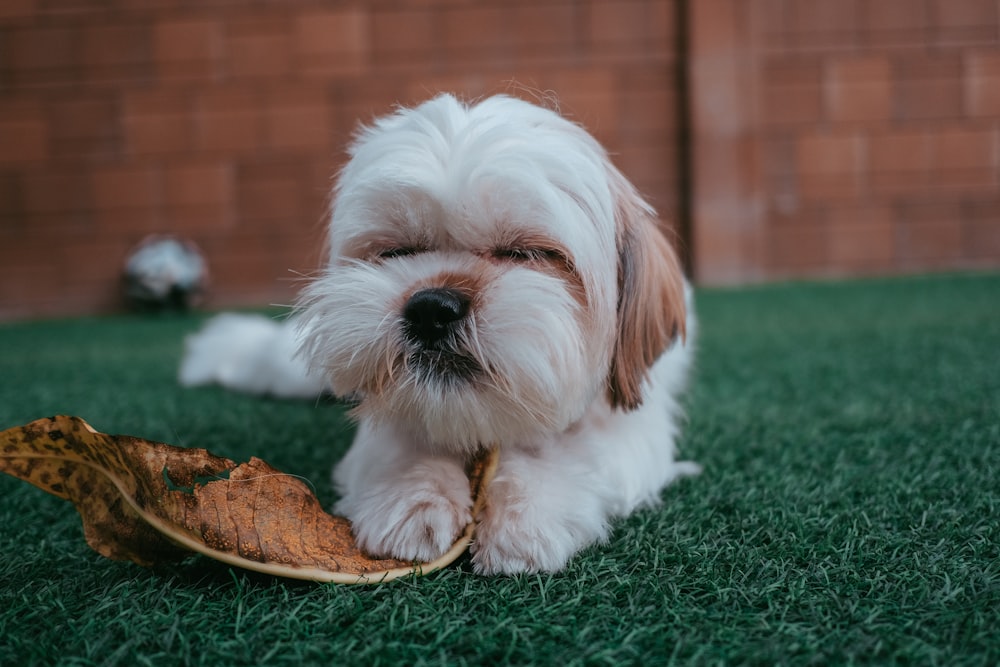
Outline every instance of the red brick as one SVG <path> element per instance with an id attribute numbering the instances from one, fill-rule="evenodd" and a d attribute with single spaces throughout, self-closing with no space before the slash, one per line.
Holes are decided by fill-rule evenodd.
<path id="1" fill-rule="evenodd" d="M 53 100 L 49 108 L 50 151 L 53 157 L 82 156 L 90 158 L 115 156 L 120 152 L 121 140 L 120 110 L 116 99 L 110 95 L 95 96 L 78 94 L 68 98 Z"/>
<path id="2" fill-rule="evenodd" d="M 647 0 L 626 0 L 621 2 L 592 3 L 589 9 L 588 23 L 590 51 L 597 54 L 620 55 L 624 54 L 639 55 L 645 59 L 655 58 L 672 55 L 674 23 L 673 18 L 674 2 L 651 2 Z"/>
<path id="3" fill-rule="evenodd" d="M 744 198 L 750 196 L 758 177 L 759 164 L 756 139 L 749 137 L 733 138 L 713 137 L 699 142 L 694 175 L 696 186 L 700 185 L 714 197 L 739 199 L 739 206 L 745 206 Z M 703 201 L 703 205 L 713 205 L 712 201 Z"/>
<path id="4" fill-rule="evenodd" d="M 963 233 L 963 256 L 973 260 L 985 261 L 995 266 L 1000 253 L 1000 200 L 992 198 L 984 200 L 972 201 L 967 204 Z"/>
<path id="5" fill-rule="evenodd" d="M 617 71 L 607 67 L 590 67 L 538 72 L 533 83 L 536 90 L 554 93 L 554 101 L 560 113 L 582 124 L 604 144 L 615 143 L 620 136 L 622 127 L 626 121 L 623 117 L 625 101 L 622 96 L 621 77 Z M 509 91 L 536 104 L 541 100 L 530 94 L 520 95 L 515 91 Z M 609 150 L 613 147 L 606 145 Z"/>
<path id="6" fill-rule="evenodd" d="M 873 180 L 884 174 L 907 173 L 912 177 L 914 173 L 925 174 L 931 167 L 932 145 L 930 136 L 924 131 L 895 131 L 871 136 L 868 146 L 869 167 Z"/>
<path id="7" fill-rule="evenodd" d="M 308 87 L 286 87 L 267 91 L 265 98 L 263 111 L 267 146 L 274 149 L 299 149 L 326 150 L 330 143 L 330 128 L 333 117 L 324 89 Z"/>
<path id="8" fill-rule="evenodd" d="M 227 25 L 226 46 L 228 73 L 234 77 L 282 77 L 292 73 L 291 36 L 292 27 L 290 20 L 285 13 L 235 20 Z"/>
<path id="9" fill-rule="evenodd" d="M 798 184 L 796 150 L 796 139 L 782 136 L 759 141 L 757 152 L 761 174 L 763 191 L 777 209 L 786 209 L 794 205 L 798 198 Z"/>
<path id="10" fill-rule="evenodd" d="M 634 136 L 656 136 L 673 135 L 676 128 L 676 107 L 677 101 L 672 90 L 651 88 L 646 89 L 629 87 L 624 87 L 620 95 L 621 102 L 619 114 L 620 133 L 623 137 Z"/>
<path id="11" fill-rule="evenodd" d="M 37 10 L 37 0 L 6 0 L 0 6 L 0 20 L 7 20 L 27 18 L 33 16 Z"/>
<path id="12" fill-rule="evenodd" d="M 779 274 L 798 274 L 804 272 L 819 272 L 827 266 L 829 258 L 829 244 L 827 227 L 820 210 L 804 210 L 793 215 L 773 215 L 767 227 L 766 259 L 767 266 Z"/>
<path id="13" fill-rule="evenodd" d="M 186 9 L 191 7 L 189 0 L 115 0 L 114 5 L 116 9 L 126 11 L 131 13 L 149 12 L 151 9 L 164 14 L 172 13 L 171 10 Z M 220 3 L 207 0 L 199 4 L 206 6 Z"/>
<path id="14" fill-rule="evenodd" d="M 767 270 L 755 246 L 748 246 L 744 227 L 740 226 L 733 230 L 734 222 L 744 217 L 730 205 L 720 206 L 717 201 L 712 207 L 699 207 L 693 231 L 694 268 L 696 282 L 705 285 L 732 284 L 763 278 Z"/>
<path id="15" fill-rule="evenodd" d="M 798 139 L 796 150 L 796 162 L 798 166 L 799 182 L 799 192 L 806 199 L 840 198 L 857 196 L 860 191 L 863 167 L 862 160 L 862 142 L 859 136 L 852 134 L 826 135 L 804 135 Z"/>
<path id="16" fill-rule="evenodd" d="M 536 3 L 521 5 L 514 5 L 508 8 L 513 26 L 513 41 L 518 56 L 564 53 L 574 45 L 576 38 L 574 27 L 575 9 L 572 4 L 564 2 L 557 4 Z"/>
<path id="17" fill-rule="evenodd" d="M 679 0 L 664 1 L 660 0 L 651 0 L 648 5 L 648 12 L 645 30 L 650 43 L 646 45 L 655 49 L 659 47 L 668 53 L 674 53 L 677 28 L 675 19 L 676 15 L 676 6 Z"/>
<path id="18" fill-rule="evenodd" d="M 206 19 L 165 20 L 155 25 L 153 36 L 153 52 L 157 66 L 159 76 L 163 78 L 202 79 L 216 79 L 222 74 L 223 51 L 224 43 L 222 25 L 220 21 Z"/>
<path id="19" fill-rule="evenodd" d="M 788 15 L 789 43 L 798 48 L 808 49 L 842 47 L 853 45 L 856 39 L 856 29 L 858 18 L 854 3 L 842 2 L 818 2 L 814 0 L 788 0 L 787 7 Z"/>
<path id="20" fill-rule="evenodd" d="M 894 103 L 894 117 L 900 120 L 918 120 L 959 118 L 963 115 L 962 102 L 962 62 L 958 56 L 946 55 L 936 55 L 928 56 L 912 55 L 899 60 L 895 70 L 896 87 Z"/>
<path id="21" fill-rule="evenodd" d="M 641 182 L 644 186 L 642 192 L 650 196 L 655 196 L 662 201 L 676 193 L 676 183 L 677 165 L 672 158 L 675 153 L 673 146 L 669 146 L 662 142 L 658 143 L 647 142 L 641 143 L 629 143 L 623 144 L 623 149 L 615 158 L 615 163 L 626 176 L 637 185 Z"/>
<path id="22" fill-rule="evenodd" d="M 34 100 L 0 102 L 0 164 L 17 164 L 39 162 L 48 158 L 50 141 L 48 125 L 44 118 L 44 108 L 41 103 Z"/>
<path id="23" fill-rule="evenodd" d="M 829 236 L 829 259 L 834 268 L 844 270 L 883 269 L 892 265 L 895 251 L 895 241 L 892 211 L 888 205 L 875 204 L 832 208 L 827 213 Z"/>
<path id="24" fill-rule="evenodd" d="M 935 136 L 935 166 L 930 176 L 929 188 L 954 193 L 982 194 L 997 192 L 997 170 L 993 165 L 994 142 L 991 140 L 984 145 L 964 147 L 977 132 L 971 132 L 967 137 L 963 131 L 955 131 L 943 136 Z"/>
<path id="25" fill-rule="evenodd" d="M 18 171 L 0 171 L 0 221 L 0 235 L 17 231 L 21 227 L 15 220 L 23 215 L 21 175 Z"/>
<path id="26" fill-rule="evenodd" d="M 124 104 L 124 126 L 126 146 L 129 153 L 142 155 L 189 152 L 194 146 L 195 128 L 194 102 L 188 91 L 154 90 L 126 94 Z"/>
<path id="27" fill-rule="evenodd" d="M 780 50 L 786 47 L 785 36 L 789 29 L 788 13 L 786 9 L 786 0 L 749 0 L 745 3 L 748 7 L 748 12 L 753 22 L 753 30 L 755 34 L 762 36 L 770 47 Z"/>
<path id="28" fill-rule="evenodd" d="M 965 95 L 966 110 L 969 114 L 976 117 L 987 117 L 991 118 L 1000 116 L 1000 51 L 988 51 L 970 52 L 966 58 Z"/>
<path id="29" fill-rule="evenodd" d="M 317 228 L 315 224 L 317 220 L 321 221 L 322 228 L 329 213 L 331 193 L 334 181 L 334 177 L 338 172 L 338 165 L 332 155 L 324 154 L 314 157 L 305 164 L 305 182 L 307 186 L 303 193 L 307 213 L 306 217 L 301 218 L 297 221 L 308 229 L 309 233 L 315 234 Z"/>
<path id="30" fill-rule="evenodd" d="M 86 201 L 80 206 L 70 206 L 69 202 L 75 197 L 87 198 L 87 194 L 80 195 L 58 194 L 63 210 L 53 210 L 41 212 L 26 211 L 24 215 L 23 227 L 26 232 L 31 233 L 43 234 L 51 240 L 56 238 L 59 244 L 64 244 L 68 247 L 72 247 L 78 240 L 92 236 L 96 230 L 95 212 Z M 55 182 L 62 180 L 60 176 L 53 176 L 48 180 Z M 55 209 L 57 205 L 49 205 L 48 209 Z"/>
<path id="31" fill-rule="evenodd" d="M 823 115 L 821 66 L 819 62 L 813 59 L 785 59 L 773 60 L 765 65 L 761 73 L 763 97 L 762 120 L 766 125 L 779 125 L 813 124 L 820 121 Z"/>
<path id="32" fill-rule="evenodd" d="M 93 173 L 94 203 L 99 210 L 134 209 L 153 209 L 163 204 L 163 179 L 161 170 L 157 167 L 147 166 L 127 166 L 117 165 L 97 167 Z"/>
<path id="33" fill-rule="evenodd" d="M 628 67 L 622 72 L 610 70 L 610 90 L 620 101 L 618 109 L 621 136 L 660 136 L 668 134 L 673 135 L 676 130 L 678 99 L 675 73 L 670 65 L 663 64 L 656 66 L 649 65 Z"/>
<path id="34" fill-rule="evenodd" d="M 891 69 L 888 59 L 883 56 L 835 58 L 830 64 L 828 70 L 827 105 L 830 120 L 837 122 L 878 122 L 889 121 L 891 114 Z"/>
<path id="35" fill-rule="evenodd" d="M 210 234 L 223 236 L 239 225 L 235 212 L 235 207 L 231 205 L 213 204 L 200 205 L 167 207 L 163 209 L 158 232 L 162 232 L 193 239 L 197 242 L 203 235 Z"/>
<path id="36" fill-rule="evenodd" d="M 25 171 L 22 176 L 23 200 L 26 213 L 51 214 L 55 215 L 89 211 L 93 209 L 92 192 L 89 174 L 83 170 L 67 168 L 58 169 L 48 168 L 41 170 Z"/>
<path id="37" fill-rule="evenodd" d="M 814 173 L 799 175 L 797 186 L 797 193 L 804 201 L 813 202 L 832 200 L 853 200 L 861 195 L 861 180 L 856 174 L 844 173 Z"/>
<path id="38" fill-rule="evenodd" d="M 264 222 L 269 223 L 283 223 L 282 228 L 298 223 L 308 217 L 308 194 L 309 182 L 303 166 L 297 162 L 285 162 L 270 161 L 243 164 L 238 167 L 236 193 L 239 218 L 242 223 Z"/>
<path id="39" fill-rule="evenodd" d="M 234 178 L 233 169 L 229 165 L 219 162 L 193 162 L 168 165 L 164 173 L 164 185 L 165 201 L 169 207 L 211 206 L 228 205 L 235 201 Z"/>
<path id="40" fill-rule="evenodd" d="M 0 243 L 0 321 L 17 317 L 24 317 L 53 312 L 55 307 L 66 305 L 57 303 L 65 286 L 65 269 L 62 263 L 51 259 L 53 249 L 60 247 L 42 233 L 19 240 L 16 245 Z"/>
<path id="41" fill-rule="evenodd" d="M 370 61 L 369 14 L 367 10 L 360 8 L 340 9 L 342 10 L 313 11 L 296 16 L 294 22 L 295 71 L 300 74 L 338 75 L 362 73 Z"/>
<path id="42" fill-rule="evenodd" d="M 590 41 L 596 44 L 609 44 L 631 43 L 642 41 L 649 27 L 649 3 L 644 0 L 626 0 L 617 2 L 593 3 L 589 9 L 588 24 Z"/>
<path id="43" fill-rule="evenodd" d="M 859 4 L 861 28 L 864 32 L 863 38 L 867 44 L 882 46 L 891 46 L 907 44 L 919 44 L 926 38 L 929 24 L 924 2 L 908 0 L 867 0 Z"/>
<path id="44" fill-rule="evenodd" d="M 152 78 L 152 62 L 151 31 L 146 24 L 120 24 L 118 25 L 88 25 L 84 27 L 82 51 L 83 66 L 88 80 L 96 82 L 127 80 L 146 80 Z"/>
<path id="45" fill-rule="evenodd" d="M 89 19 L 98 19 L 108 12 L 107 2 L 96 3 L 89 0 L 46 0 L 41 6 L 41 14 L 57 18 L 72 18 L 85 17 Z"/>
<path id="46" fill-rule="evenodd" d="M 255 89 L 249 88 L 230 87 L 207 89 L 199 98 L 196 105 L 197 149 L 203 152 L 210 152 L 234 154 L 251 154 L 257 152 L 265 144 L 266 130 L 262 110 L 262 97 Z"/>
<path id="47" fill-rule="evenodd" d="M 206 256 L 212 277 L 212 297 L 229 301 L 242 295 L 257 294 L 257 305 L 265 304 L 278 293 L 283 291 L 292 294 L 292 289 L 280 290 L 279 279 L 287 277 L 287 272 L 277 266 L 272 249 L 276 241 L 274 233 L 269 231 L 254 231 L 228 234 L 224 237 L 203 237 L 199 242 Z"/>
<path id="48" fill-rule="evenodd" d="M 805 174 L 832 174 L 855 173 L 860 170 L 861 142 L 857 134 L 848 133 L 844 134 L 804 134 L 797 141 L 797 156 L 798 172 Z"/>
<path id="49" fill-rule="evenodd" d="M 991 129 L 979 129 L 968 127 L 956 127 L 940 130 L 932 136 L 933 166 L 939 170 L 981 170 L 992 172 L 996 166 L 996 153 L 997 141 L 996 132 Z"/>
<path id="50" fill-rule="evenodd" d="M 17 88 L 36 88 L 73 83 L 78 80 L 81 69 L 81 31 L 75 27 L 26 27 L 10 30 L 2 45 L 11 66 L 7 85 Z"/>
<path id="51" fill-rule="evenodd" d="M 81 31 L 74 27 L 24 27 L 10 31 L 10 55 L 18 70 L 74 70 L 80 65 L 81 45 Z"/>
<path id="52" fill-rule="evenodd" d="M 319 106 L 314 107 L 302 106 L 277 106 L 269 109 L 267 113 L 267 140 L 270 147 L 276 149 L 303 149 L 329 145 L 329 130 L 328 126 L 330 114 L 327 108 Z"/>
<path id="53" fill-rule="evenodd" d="M 340 82 L 334 87 L 329 97 L 335 121 L 331 124 L 341 133 L 346 129 L 352 132 L 357 129 L 358 125 L 372 122 L 376 117 L 391 111 L 394 104 L 408 104 L 414 101 L 425 99 L 439 90 L 437 82 L 441 74 L 429 74 L 418 81 L 408 76 L 387 71 L 385 76 L 368 77 Z M 336 148 L 342 149 L 345 144 L 339 143 Z"/>
<path id="54" fill-rule="evenodd" d="M 164 214 L 161 208 L 121 208 L 117 209 L 98 209 L 95 213 L 96 226 L 99 233 L 113 237 L 117 237 L 137 241 L 149 235 L 163 232 L 165 228 L 164 221 Z"/>
<path id="55" fill-rule="evenodd" d="M 745 16 L 741 9 L 741 1 L 731 0 L 703 0 L 689 5 L 691 29 L 690 41 L 700 56 L 709 56 L 730 55 L 742 46 L 742 37 L 746 29 Z"/>
<path id="56" fill-rule="evenodd" d="M 91 312 L 98 309 L 92 307 L 105 299 L 114 301 L 120 298 L 121 267 L 133 242 L 123 237 L 114 238 L 95 234 L 75 242 L 73 246 L 60 248 L 56 253 L 69 268 L 67 281 L 63 289 L 75 298 L 91 299 Z M 99 310 L 106 311 L 109 304 L 105 303 Z M 90 258 L 91 261 L 80 261 L 80 258 Z"/>
<path id="57" fill-rule="evenodd" d="M 440 41 L 437 37 L 437 18 L 436 13 L 423 9 L 375 8 L 372 14 L 372 51 L 375 62 L 395 65 L 407 62 L 399 63 L 399 57 L 404 54 L 412 58 L 414 64 L 426 66 Z"/>
<path id="58" fill-rule="evenodd" d="M 975 42 L 995 42 L 997 30 L 997 3 L 993 0 L 930 0 L 930 22 L 936 32 L 939 41 L 948 44 Z"/>
<path id="59" fill-rule="evenodd" d="M 962 213 L 960 201 L 952 200 L 909 200 L 900 204 L 896 210 L 897 255 L 904 267 L 909 266 L 936 267 L 953 262 L 962 256 Z"/>
<path id="60" fill-rule="evenodd" d="M 762 213 L 756 197 L 756 184 L 759 180 L 759 163 L 756 151 L 757 143 L 754 137 L 716 133 L 699 136 L 694 163 L 693 220 L 695 263 L 698 278 L 715 283 L 759 279 L 765 272 L 762 237 Z"/>
<path id="61" fill-rule="evenodd" d="M 448 53 L 484 58 L 488 57 L 499 58 L 509 57 L 513 38 L 513 28 L 510 19 L 510 13 L 506 7 L 476 5 L 467 7 L 463 6 L 448 7 L 441 10 L 440 20 L 443 49 Z"/>

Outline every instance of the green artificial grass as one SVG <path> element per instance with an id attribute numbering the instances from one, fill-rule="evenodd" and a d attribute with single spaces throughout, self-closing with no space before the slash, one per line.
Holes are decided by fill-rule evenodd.
<path id="1" fill-rule="evenodd" d="M 430 577 L 367 587 L 345 587 L 286 581 L 245 573 L 200 557 L 149 570 L 103 559 L 87 547 L 73 506 L 13 478 L 0 477 L 0 665 L 489 664 L 887 664 L 996 665 L 1000 652 L 1000 274 L 764 286 L 737 290 L 701 290 L 697 296 L 702 332 L 681 454 L 704 464 L 704 474 L 666 489 L 661 506 L 619 521 L 608 544 L 588 549 L 560 574 L 486 578 L 473 575 L 467 561 Z M 113 317 L 0 326 L 0 428 L 56 413 L 80 414 L 99 429 L 210 449 L 239 460 L 258 454 L 280 468 L 310 478 L 325 503 L 333 499 L 327 471 L 350 441 L 350 426 L 337 403 L 260 400 L 209 388 L 183 391 L 173 380 L 184 334 L 197 326 L 202 317 Z"/>

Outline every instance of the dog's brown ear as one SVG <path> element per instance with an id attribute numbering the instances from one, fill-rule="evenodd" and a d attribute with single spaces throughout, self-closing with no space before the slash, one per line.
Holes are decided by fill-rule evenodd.
<path id="1" fill-rule="evenodd" d="M 609 374 L 608 387 L 609 399 L 613 407 L 629 410 L 639 407 L 643 398 L 643 383 L 650 367 L 678 336 L 684 337 L 686 316 L 684 279 L 679 260 L 671 244 L 659 228 L 652 210 L 623 176 L 611 167 L 611 182 L 616 201 L 616 218 L 618 242 L 618 328 Z"/>

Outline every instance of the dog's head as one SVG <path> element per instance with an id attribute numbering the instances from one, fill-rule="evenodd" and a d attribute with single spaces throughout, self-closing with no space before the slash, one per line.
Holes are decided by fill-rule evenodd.
<path id="1" fill-rule="evenodd" d="M 334 393 L 356 398 L 359 417 L 391 421 L 433 445 L 470 448 L 481 442 L 517 441 L 567 429 L 597 399 L 627 411 L 641 404 L 646 371 L 685 326 L 683 278 L 671 245 L 657 228 L 653 212 L 588 133 L 553 112 L 513 98 L 497 96 L 468 107 L 450 96 L 440 96 L 415 108 L 400 110 L 360 132 L 336 187 L 330 231 L 329 263 L 325 273 L 307 288 L 303 297 L 304 354 L 329 377 Z"/>

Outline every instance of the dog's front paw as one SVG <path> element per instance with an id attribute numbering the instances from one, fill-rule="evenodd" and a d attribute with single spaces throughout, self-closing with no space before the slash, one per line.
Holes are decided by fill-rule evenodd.
<path id="1" fill-rule="evenodd" d="M 591 543 L 604 539 L 606 532 L 606 522 L 598 512 L 589 511 L 584 507 L 553 507 L 538 503 L 537 499 L 518 491 L 514 483 L 494 482 L 486 507 L 476 529 L 476 536 L 470 549 L 474 570 L 480 574 L 512 574 L 524 572 L 554 572 L 562 569 L 578 550 Z"/>
<path id="2" fill-rule="evenodd" d="M 436 559 L 447 551 L 461 532 L 470 523 L 472 502 L 467 478 L 461 468 L 455 465 L 418 464 L 403 476 L 370 489 L 361 496 L 342 500 L 336 509 L 352 520 L 354 533 L 359 547 L 370 555 L 426 562 Z"/>

